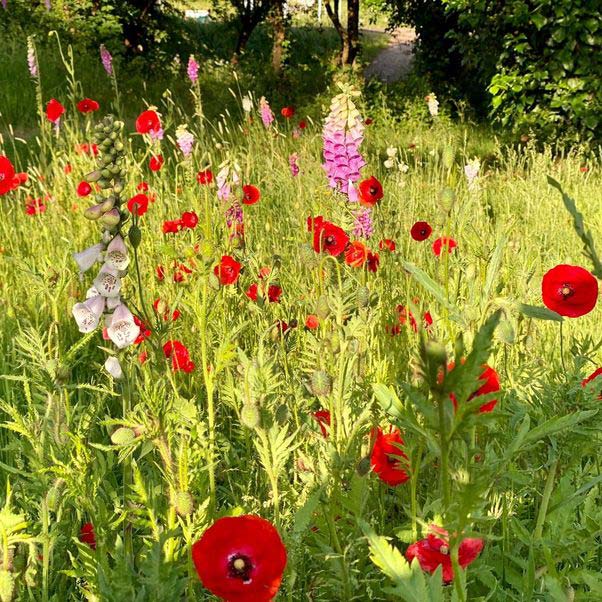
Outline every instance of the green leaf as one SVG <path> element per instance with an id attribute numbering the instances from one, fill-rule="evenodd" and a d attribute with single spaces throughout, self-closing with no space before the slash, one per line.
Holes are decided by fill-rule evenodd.
<path id="1" fill-rule="evenodd" d="M 403 404 L 392 387 L 389 387 L 383 384 L 375 383 L 373 386 L 373 390 L 377 400 L 385 412 L 396 418 L 401 418 L 404 408 Z"/>
<path id="2" fill-rule="evenodd" d="M 516 303 L 514 306 L 517 311 L 530 318 L 545 320 L 550 320 L 562 322 L 563 318 L 561 315 L 544 307 L 535 306 L 522 303 Z"/>
<path id="3" fill-rule="evenodd" d="M 564 431 L 569 431 L 578 424 L 582 423 L 591 417 L 597 414 L 598 410 L 587 410 L 585 411 L 579 411 L 566 415 L 552 418 L 539 425 L 529 432 L 524 438 L 524 444 L 530 444 L 551 435 Z"/>

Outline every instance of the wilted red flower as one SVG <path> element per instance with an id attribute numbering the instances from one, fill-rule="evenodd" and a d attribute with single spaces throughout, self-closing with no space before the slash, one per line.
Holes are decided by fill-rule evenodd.
<path id="1" fill-rule="evenodd" d="M 141 216 L 145 214 L 148 209 L 149 199 L 147 195 L 143 193 L 139 193 L 129 199 L 127 203 L 127 207 L 130 212 L 135 215 Z"/>
<path id="2" fill-rule="evenodd" d="M 218 265 L 214 267 L 214 273 L 219 279 L 221 285 L 228 285 L 233 284 L 238 280 L 242 265 L 229 255 L 224 255 Z"/>
<path id="3" fill-rule="evenodd" d="M 261 194 L 258 188 L 252 185 L 246 185 L 242 187 L 243 197 L 242 202 L 246 205 L 252 205 L 258 202 L 260 199 Z"/>
<path id="4" fill-rule="evenodd" d="M 35 198 L 29 197 L 26 201 L 25 212 L 29 215 L 34 215 L 39 214 L 45 212 L 47 208 L 45 204 L 41 198 Z"/>
<path id="5" fill-rule="evenodd" d="M 306 121 L 305 120 L 301 120 L 300 122 L 299 120 L 298 127 L 301 131 L 302 130 L 306 129 L 307 125 Z"/>
<path id="6" fill-rule="evenodd" d="M 450 583 L 454 576 L 451 560 L 447 533 L 444 529 L 436 528 L 437 534 L 430 534 L 424 539 L 410 545 L 406 551 L 405 556 L 409 563 L 416 557 L 422 569 L 428 573 L 433 574 L 442 565 L 442 579 L 444 583 Z M 483 549 L 484 541 L 478 538 L 464 538 L 460 544 L 458 560 L 461 567 L 465 568 L 477 558 Z"/>
<path id="7" fill-rule="evenodd" d="M 196 178 L 198 183 L 202 185 L 206 185 L 211 183 L 213 180 L 213 174 L 211 170 L 207 169 L 208 170 L 202 170 L 198 172 Z"/>
<path id="8" fill-rule="evenodd" d="M 306 327 L 311 330 L 318 328 L 319 324 L 319 319 L 316 315 L 312 314 L 311 314 L 306 317 L 305 324 Z"/>
<path id="9" fill-rule="evenodd" d="M 95 531 L 92 522 L 87 522 L 81 526 L 79 536 L 79 540 L 83 543 L 87 544 L 91 549 L 96 550 L 96 542 Z"/>
<path id="10" fill-rule="evenodd" d="M 396 242 L 390 239 L 382 239 L 379 243 L 379 249 L 382 250 L 387 250 L 393 253 L 396 249 Z"/>
<path id="11" fill-rule="evenodd" d="M 313 229 L 313 245 L 314 251 L 319 252 L 323 251 L 335 257 L 343 253 L 350 239 L 343 229 L 329 222 L 325 221 L 320 216 L 315 218 L 308 218 L 308 226 L 310 230 Z"/>
<path id="12" fill-rule="evenodd" d="M 268 286 L 267 296 L 269 303 L 279 303 L 282 292 L 282 288 L 276 284 L 272 284 Z M 256 283 L 250 285 L 245 294 L 249 298 L 254 301 L 257 301 L 259 290 L 259 285 Z M 265 286 L 263 283 L 261 286 L 262 294 L 266 295 L 265 294 Z"/>
<path id="13" fill-rule="evenodd" d="M 372 118 L 369 117 L 365 119 L 364 122 L 365 125 L 368 126 L 372 125 L 374 121 Z"/>
<path id="14" fill-rule="evenodd" d="M 59 101 L 53 98 L 47 103 L 46 108 L 46 113 L 47 119 L 53 123 L 56 123 L 65 112 L 65 108 Z"/>
<path id="15" fill-rule="evenodd" d="M 599 368 L 595 370 L 595 371 L 582 381 L 581 386 L 584 388 L 591 382 L 595 380 L 600 376 L 602 375 L 602 368 Z M 598 397 L 598 399 L 602 399 L 602 391 Z"/>
<path id="16" fill-rule="evenodd" d="M 198 223 L 199 219 L 197 215 L 194 211 L 188 212 L 183 212 L 180 220 L 182 227 L 192 229 L 196 227 Z"/>
<path id="17" fill-rule="evenodd" d="M 367 258 L 367 265 L 368 271 L 372 272 L 376 272 L 379 266 L 380 261 L 380 257 L 378 253 L 369 251 Z"/>
<path id="18" fill-rule="evenodd" d="M 89 113 L 97 111 L 99 108 L 99 103 L 96 101 L 89 98 L 85 98 L 77 103 L 77 108 L 79 112 L 84 113 Z"/>
<path id="19" fill-rule="evenodd" d="M 164 234 L 171 233 L 176 233 L 180 231 L 182 225 L 181 220 L 168 220 L 164 221 L 162 227 L 162 231 Z"/>
<path id="20" fill-rule="evenodd" d="M 432 232 L 432 228 L 428 222 L 422 221 L 417 221 L 412 227 L 410 231 L 411 236 L 414 240 L 419 241 L 423 241 L 429 238 Z"/>
<path id="21" fill-rule="evenodd" d="M 383 198 L 383 189 L 381 184 L 377 178 L 372 176 L 360 182 L 359 187 L 359 196 L 360 204 L 371 207 L 377 204 L 378 201 Z"/>
<path id="22" fill-rule="evenodd" d="M 138 345 L 140 344 L 145 340 L 151 336 L 152 332 L 148 326 L 137 316 L 134 315 L 133 318 L 135 324 L 139 327 L 140 331 L 138 336 L 135 340 L 133 344 Z"/>
<path id="23" fill-rule="evenodd" d="M 293 117 L 295 113 L 295 108 L 292 106 L 286 106 L 281 109 L 281 114 L 284 118 L 289 119 Z"/>
<path id="24" fill-rule="evenodd" d="M 598 296 L 598 282 L 594 276 L 582 267 L 561 264 L 548 271 L 544 276 L 542 282 L 542 294 L 543 302 L 547 308 L 563 316 L 574 318 L 582 316 L 593 310 L 597 302 Z"/>
<path id="25" fill-rule="evenodd" d="M 95 156 L 98 154 L 98 145 L 94 143 L 89 144 L 87 143 L 81 143 L 83 144 L 75 145 L 75 149 L 78 154 L 89 154 Z"/>
<path id="26" fill-rule="evenodd" d="M 141 192 L 146 192 L 149 190 L 149 186 L 147 182 L 143 181 L 137 185 L 136 189 Z"/>
<path id="27" fill-rule="evenodd" d="M 156 268 L 156 276 L 159 281 L 163 281 L 165 278 L 165 270 L 164 266 L 160 265 L 159 264 Z"/>
<path id="28" fill-rule="evenodd" d="M 348 245 L 345 251 L 345 262 L 352 267 L 359 268 L 363 266 L 367 259 L 368 253 L 367 247 L 361 241 L 354 241 Z"/>
<path id="29" fill-rule="evenodd" d="M 185 345 L 179 341 L 175 340 L 171 340 L 163 345 L 163 351 L 166 358 L 171 359 L 172 369 L 174 372 L 180 370 L 189 373 L 195 369 L 195 363 L 190 359 L 189 352 Z"/>
<path id="30" fill-rule="evenodd" d="M 159 298 L 154 301 L 153 307 L 157 313 L 161 316 L 164 321 L 175 321 L 180 317 L 181 313 L 179 310 L 175 310 L 172 312 L 166 302 Z"/>
<path id="31" fill-rule="evenodd" d="M 329 429 L 331 422 L 331 416 L 330 411 L 325 409 L 321 409 L 311 414 L 318 423 L 324 438 L 327 438 L 329 434 Z"/>
<path id="32" fill-rule="evenodd" d="M 403 440 L 398 429 L 391 426 L 388 433 L 384 433 L 381 428 L 376 429 L 376 436 L 372 451 L 370 460 L 373 471 L 378 475 L 379 479 L 391 486 L 397 486 L 404 483 L 409 479 L 409 475 L 403 467 L 407 465 L 401 461 L 400 457 L 407 460 L 407 457 L 401 449 L 403 445 Z"/>
<path id="33" fill-rule="evenodd" d="M 413 314 L 410 309 L 402 305 L 398 305 L 396 309 L 398 313 L 398 319 L 400 324 L 403 325 L 409 324 L 414 332 L 418 332 L 418 327 L 417 322 Z M 431 314 L 428 311 L 423 314 L 423 325 L 426 330 L 432 325 L 433 321 Z"/>
<path id="34" fill-rule="evenodd" d="M 175 263 L 174 266 L 175 270 L 173 276 L 173 281 L 177 283 L 183 282 L 186 278 L 187 275 L 191 274 L 193 270 L 184 264 L 180 263 L 180 264 Z"/>
<path id="35" fill-rule="evenodd" d="M 161 128 L 161 123 L 158 114 L 153 110 L 145 110 L 137 117 L 135 126 L 138 133 L 142 134 L 157 133 Z"/>
<path id="36" fill-rule="evenodd" d="M 81 197 L 84 197 L 89 195 L 92 190 L 91 186 L 88 182 L 84 181 L 83 181 L 78 184 L 77 189 L 77 195 Z"/>
<path id="37" fill-rule="evenodd" d="M 14 168 L 10 160 L 5 156 L 0 156 L 0 196 L 7 193 L 13 189 L 13 180 L 15 176 Z"/>
<path id="38" fill-rule="evenodd" d="M 278 592 L 287 560 L 287 553 L 278 532 L 273 525 L 264 519 L 253 515 L 243 515 L 235 517 L 224 517 L 217 520 L 192 547 L 192 556 L 198 575 L 204 587 L 217 596 L 228 602 L 270 602 Z"/>
<path id="39" fill-rule="evenodd" d="M 449 237 L 440 237 L 434 241 L 432 247 L 434 254 L 439 257 L 445 247 L 450 255 L 457 246 L 457 242 L 453 239 Z"/>
<path id="40" fill-rule="evenodd" d="M 149 167 L 151 171 L 155 172 L 160 171 L 164 163 L 164 159 L 162 155 L 160 154 L 158 155 L 154 155 L 150 157 L 149 162 Z"/>

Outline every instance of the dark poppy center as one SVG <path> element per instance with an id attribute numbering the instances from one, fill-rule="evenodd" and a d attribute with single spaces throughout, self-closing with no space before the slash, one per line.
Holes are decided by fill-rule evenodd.
<path id="1" fill-rule="evenodd" d="M 228 564 L 228 575 L 232 578 L 239 579 L 246 583 L 251 582 L 251 574 L 253 569 L 253 565 L 250 559 L 246 555 L 238 554 L 231 557 Z"/>
<path id="2" fill-rule="evenodd" d="M 332 235 L 330 235 L 326 237 L 325 240 L 326 245 L 331 245 L 335 244 L 336 240 L 334 236 Z"/>
<path id="3" fill-rule="evenodd" d="M 563 298 L 565 300 L 569 298 L 574 295 L 574 290 L 571 284 L 565 283 L 560 287 L 559 292 L 560 294 Z"/>
<path id="4" fill-rule="evenodd" d="M 0 182 L 4 180 L 6 176 L 5 175 L 4 173 L 0 173 Z"/>
<path id="5" fill-rule="evenodd" d="M 377 194 L 378 190 L 376 187 L 372 186 L 369 189 L 369 191 L 370 195 L 375 196 Z"/>
<path id="6" fill-rule="evenodd" d="M 419 233 L 421 236 L 425 236 L 427 235 L 427 231 L 426 228 L 422 228 L 419 232 Z"/>

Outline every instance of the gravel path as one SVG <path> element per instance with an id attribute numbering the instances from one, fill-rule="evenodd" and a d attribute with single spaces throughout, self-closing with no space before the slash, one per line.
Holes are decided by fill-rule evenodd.
<path id="1" fill-rule="evenodd" d="M 379 79 L 385 83 L 392 83 L 401 79 L 410 71 L 413 59 L 413 46 L 416 38 L 415 31 L 411 28 L 400 28 L 393 32 L 389 47 L 381 51 L 368 67 L 365 70 L 364 74 L 367 79 L 374 78 Z"/>

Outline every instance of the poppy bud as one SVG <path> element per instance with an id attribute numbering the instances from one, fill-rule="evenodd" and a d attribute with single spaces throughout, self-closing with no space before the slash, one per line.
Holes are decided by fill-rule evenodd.
<path id="1" fill-rule="evenodd" d="M 331 335 L 329 339 L 329 346 L 332 352 L 332 353 L 337 354 L 340 350 L 340 338 L 339 334 L 335 330 Z"/>
<path id="2" fill-rule="evenodd" d="M 119 427 L 112 433 L 111 438 L 111 442 L 115 445 L 127 445 L 131 443 L 135 440 L 135 433 L 132 428 L 126 427 Z"/>
<path id="3" fill-rule="evenodd" d="M 443 149 L 442 157 L 442 161 L 443 165 L 446 169 L 451 169 L 454 163 L 455 155 L 454 149 L 450 145 L 446 145 Z"/>
<path id="4" fill-rule="evenodd" d="M 370 291 L 368 287 L 362 286 L 357 291 L 357 301 L 358 307 L 363 308 L 368 306 L 370 302 Z"/>
<path id="5" fill-rule="evenodd" d="M 57 479 L 50 488 L 47 493 L 46 498 L 46 503 L 49 510 L 54 512 L 57 510 L 59 503 L 61 499 L 61 494 L 64 487 L 65 483 L 64 479 Z"/>
<path id="6" fill-rule="evenodd" d="M 310 385 L 312 393 L 317 396 L 324 396 L 328 395 L 331 391 L 332 387 L 332 380 L 328 373 L 322 370 L 317 370 L 312 373 L 311 377 L 311 381 Z"/>
<path id="7" fill-rule="evenodd" d="M 208 283 L 211 288 L 215 290 L 219 290 L 220 288 L 220 282 L 218 276 L 211 272 L 208 276 Z"/>
<path id="8" fill-rule="evenodd" d="M 207 261 L 209 260 L 213 260 L 214 249 L 212 244 L 208 240 L 204 240 L 200 243 L 200 247 L 199 251 L 203 259 Z"/>
<path id="9" fill-rule="evenodd" d="M 174 501 L 174 506 L 178 515 L 183 516 L 187 516 L 193 513 L 194 509 L 194 501 L 191 494 L 188 492 L 181 491 L 176 493 Z"/>
<path id="10" fill-rule="evenodd" d="M 0 569 L 0 600 L 5 601 L 9 601 L 13 599 L 13 595 L 15 586 L 15 581 L 13 576 L 11 572 L 5 569 Z"/>
<path id="11" fill-rule="evenodd" d="M 129 240 L 132 245 L 135 249 L 139 247 L 141 240 L 141 231 L 139 227 L 135 225 L 132 225 L 129 230 L 128 234 Z"/>
<path id="12" fill-rule="evenodd" d="M 86 175 L 85 179 L 89 182 L 97 182 L 101 177 L 101 173 L 98 169 Z"/>
<path id="13" fill-rule="evenodd" d="M 427 372 L 425 376 L 429 385 L 432 390 L 441 390 L 442 384 L 442 380 L 440 374 L 445 372 L 447 364 L 447 353 L 444 345 L 435 341 L 427 341 L 424 346 L 424 355 L 423 357 Z"/>
<path id="14" fill-rule="evenodd" d="M 453 189 L 449 187 L 445 187 L 440 194 L 440 199 L 443 204 L 449 209 L 456 199 L 456 195 Z"/>
<path id="15" fill-rule="evenodd" d="M 319 318 L 323 320 L 327 318 L 330 313 L 330 309 L 328 299 L 326 295 L 322 295 L 317 299 L 316 309 L 315 313 Z"/>
<path id="16" fill-rule="evenodd" d="M 260 414 L 258 409 L 256 405 L 252 403 L 244 403 L 241 410 L 241 423 L 246 427 L 250 429 L 256 429 L 260 424 Z"/>
<path id="17" fill-rule="evenodd" d="M 365 476 L 370 473 L 371 465 L 370 456 L 367 456 L 360 459 L 356 466 L 356 470 L 357 474 L 361 477 Z"/>
<path id="18" fill-rule="evenodd" d="M 290 414 L 288 407 L 284 402 L 277 407 L 275 414 L 275 419 L 278 424 L 282 426 L 289 420 Z"/>
<path id="19" fill-rule="evenodd" d="M 113 227 L 118 225 L 121 219 L 120 214 L 118 210 L 114 208 L 100 217 L 100 223 L 109 228 Z"/>

